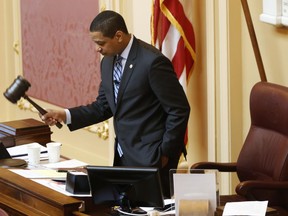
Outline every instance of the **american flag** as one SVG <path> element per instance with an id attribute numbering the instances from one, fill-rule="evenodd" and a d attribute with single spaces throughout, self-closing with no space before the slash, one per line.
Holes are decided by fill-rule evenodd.
<path id="1" fill-rule="evenodd" d="M 194 30 L 191 21 L 191 0 L 153 0 L 153 9 L 151 21 L 152 44 L 156 47 L 173 62 L 174 69 L 181 84 L 186 93 L 187 89 L 186 88 L 193 70 L 194 63 L 196 59 Z M 187 134 L 184 142 L 187 143 Z"/>

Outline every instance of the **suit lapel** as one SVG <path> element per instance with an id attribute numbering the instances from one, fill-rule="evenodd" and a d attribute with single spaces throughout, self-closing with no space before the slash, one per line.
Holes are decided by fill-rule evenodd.
<path id="1" fill-rule="evenodd" d="M 105 85 L 108 86 L 108 91 L 105 93 L 109 92 L 109 93 L 106 98 L 107 98 L 107 100 L 110 105 L 111 109 L 115 109 L 114 95 L 114 91 L 113 74 L 113 69 L 114 61 L 115 57 L 103 57 L 107 59 L 105 59 L 105 64 L 103 61 L 102 70 L 102 82 L 105 82 Z"/>
<path id="2" fill-rule="evenodd" d="M 133 43 L 130 50 L 128 57 L 126 61 L 125 68 L 124 68 L 120 86 L 117 98 L 117 108 L 121 103 L 121 99 L 125 92 L 125 90 L 129 82 L 131 76 L 133 72 L 136 65 L 136 61 L 138 46 L 138 40 L 134 37 Z"/>

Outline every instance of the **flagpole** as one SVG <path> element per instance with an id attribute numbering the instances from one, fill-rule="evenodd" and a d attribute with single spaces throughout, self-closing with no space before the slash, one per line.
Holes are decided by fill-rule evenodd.
<path id="1" fill-rule="evenodd" d="M 262 59 L 259 48 L 255 32 L 252 21 L 251 16 L 248 5 L 247 0 L 241 0 L 242 5 L 244 12 L 245 17 L 249 32 L 255 56 L 259 72 L 261 80 L 266 82 L 267 80 L 264 68 Z"/>

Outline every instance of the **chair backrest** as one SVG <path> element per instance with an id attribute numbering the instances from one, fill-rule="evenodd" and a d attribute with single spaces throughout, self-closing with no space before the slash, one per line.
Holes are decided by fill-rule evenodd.
<path id="1" fill-rule="evenodd" d="M 250 98 L 250 104 L 251 126 L 237 161 L 237 173 L 240 181 L 251 180 L 283 181 L 288 179 L 288 88 L 280 85 L 264 82 L 259 82 L 252 88 Z"/>
<path id="2" fill-rule="evenodd" d="M 0 216 L 9 216 L 7 212 L 4 210 L 0 208 Z"/>

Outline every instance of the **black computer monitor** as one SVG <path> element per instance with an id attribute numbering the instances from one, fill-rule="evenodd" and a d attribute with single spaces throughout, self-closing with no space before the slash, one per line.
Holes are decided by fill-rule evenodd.
<path id="1" fill-rule="evenodd" d="M 95 204 L 108 204 L 112 206 L 120 206 L 123 210 L 128 211 L 134 208 L 139 207 L 164 207 L 164 200 L 161 186 L 159 170 L 156 168 L 134 167 L 122 167 L 100 166 L 93 166 L 87 166 L 87 171 L 92 197 Z"/>

